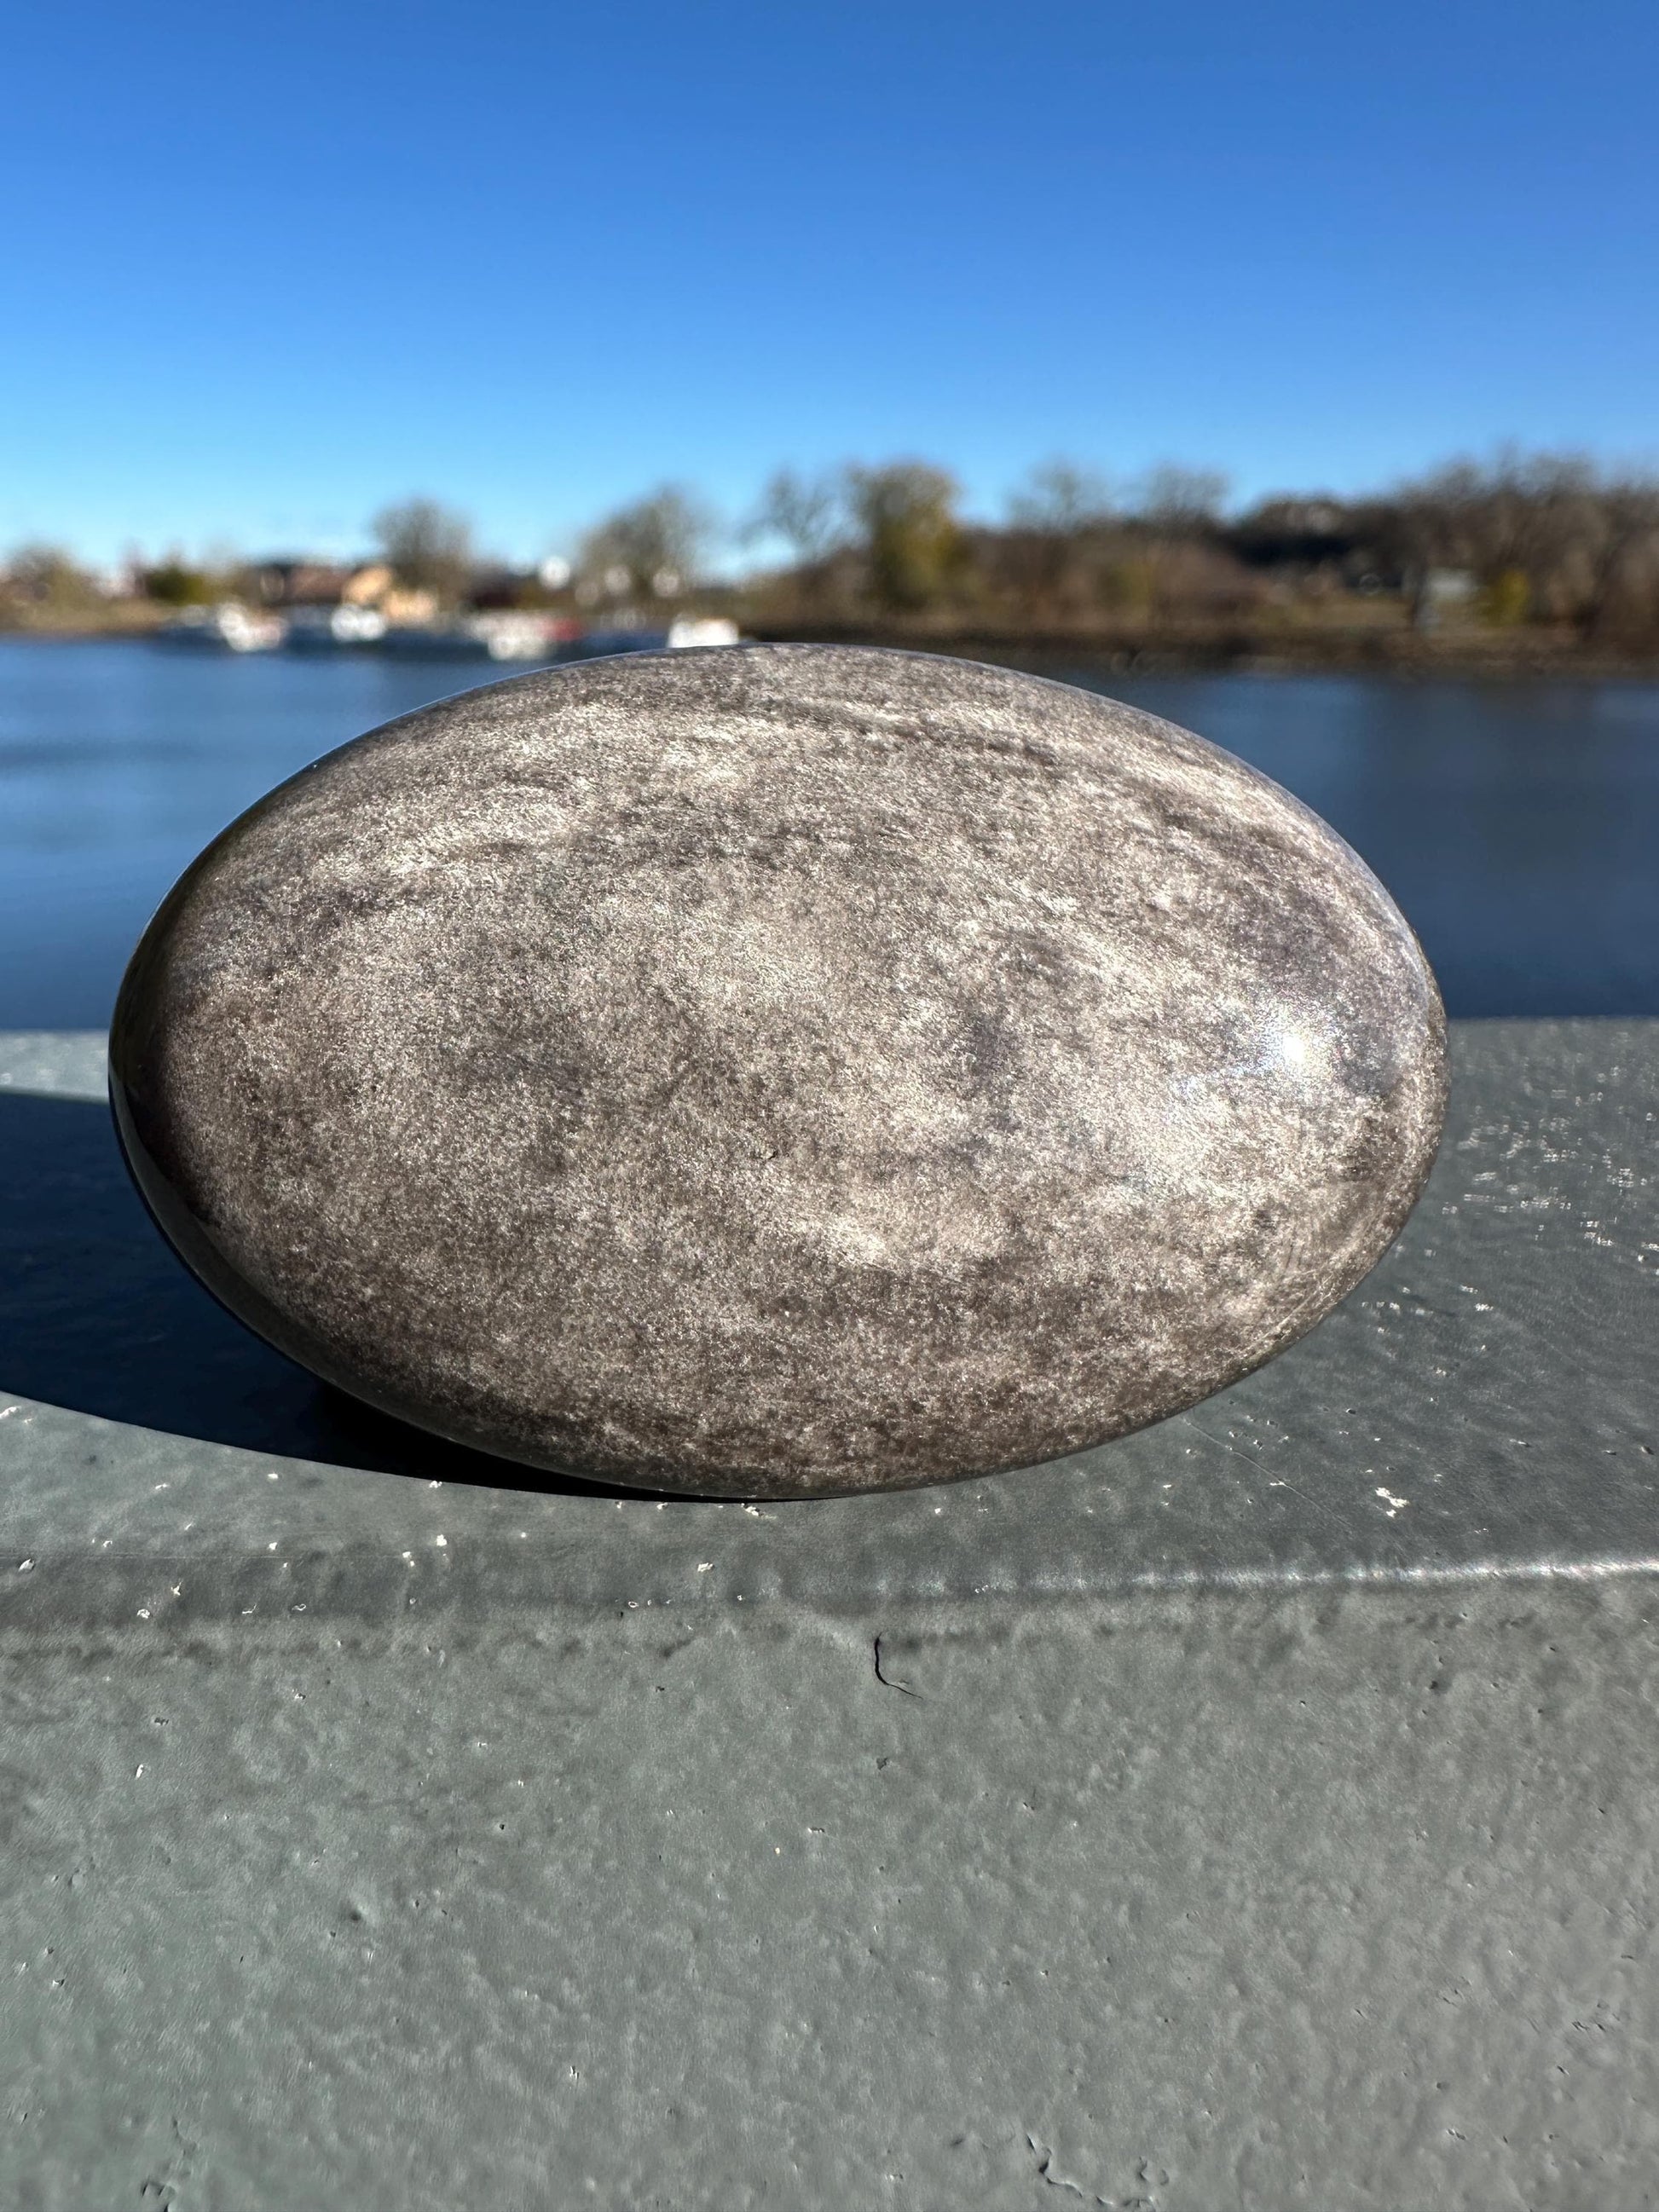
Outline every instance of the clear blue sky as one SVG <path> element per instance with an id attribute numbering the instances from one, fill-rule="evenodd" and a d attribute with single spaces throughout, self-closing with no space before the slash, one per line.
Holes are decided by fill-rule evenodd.
<path id="1" fill-rule="evenodd" d="M 1030 0 L 995 8 L 868 0 L 720 5 L 314 4 L 72 3 L 13 8 L 0 95 L 0 543 L 45 534 L 106 558 L 127 543 L 355 544 L 377 505 L 420 489 L 469 508 L 488 544 L 521 556 L 566 544 L 599 507 L 673 477 L 740 513 L 773 465 L 917 453 L 951 465 L 984 512 L 1033 461 L 1058 452 L 1126 474 L 1165 456 L 1228 468 L 1241 495 L 1280 486 L 1355 488 L 1505 438 L 1659 459 L 1659 15 L 1651 0 L 1456 0 L 1370 9 L 1333 0 Z"/>

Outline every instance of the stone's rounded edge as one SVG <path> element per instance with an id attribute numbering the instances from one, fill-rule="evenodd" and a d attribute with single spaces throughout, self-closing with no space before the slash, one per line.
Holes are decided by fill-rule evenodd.
<path id="1" fill-rule="evenodd" d="M 1447 1087 L 1445 1019 L 1437 988 L 1420 945 L 1383 885 L 1332 828 L 1291 793 L 1214 743 L 1164 719 L 1057 680 L 945 655 L 855 647 L 777 644 L 677 653 L 621 655 L 534 672 L 475 688 L 411 711 L 319 757 L 256 803 L 216 838 L 179 878 L 146 929 L 124 979 L 110 1042 L 110 1095 L 124 1157 L 153 1219 L 192 1273 L 231 1315 L 283 1353 L 362 1401 L 453 1442 L 528 1468 L 620 1485 L 644 1495 L 722 1500 L 830 1498 L 958 1482 L 1048 1464 L 1178 1414 L 1271 1361 L 1353 1291 L 1393 1244 L 1428 1180 L 1443 1122 Z M 150 967 L 162 958 L 171 924 L 219 860 L 257 824 L 345 758 L 421 737 L 515 699 L 637 684 L 641 674 L 693 676 L 700 661 L 726 677 L 746 662 L 922 665 L 949 672 L 964 684 L 988 678 L 1006 695 L 1041 688 L 1059 695 L 1104 731 L 1125 724 L 1196 761 L 1222 763 L 1267 790 L 1363 883 L 1409 947 L 1425 988 L 1437 1103 L 1406 1182 L 1346 1273 L 1288 1317 L 1272 1342 L 1133 1418 L 1113 1423 L 1073 1421 L 1043 1436 L 1030 1435 L 1018 1456 L 872 1469 L 866 1480 L 734 1464 L 727 1480 L 714 1480 L 707 1465 L 688 1483 L 672 1463 L 588 1452 L 552 1452 L 507 1441 L 498 1427 L 412 1408 L 406 1394 L 377 1389 L 246 1280 L 188 1207 L 139 1132 L 147 1048 L 137 1009 Z"/>
<path id="2" fill-rule="evenodd" d="M 406 738 L 412 726 L 422 726 L 483 695 L 503 693 L 598 662 L 534 670 L 448 695 L 403 713 L 336 744 L 281 780 L 225 825 L 187 865 L 151 914 L 122 972 L 107 1038 L 107 1056 L 112 1096 L 118 1057 L 124 1069 L 123 1088 L 131 1088 L 143 1056 L 135 1037 L 134 1005 L 146 971 L 155 959 L 169 926 L 220 856 L 230 850 L 253 826 L 340 762 L 369 746 Z M 635 656 L 638 658 L 687 658 L 703 649 L 693 649 L 684 654 Z M 610 656 L 624 661 L 629 655 Z"/>

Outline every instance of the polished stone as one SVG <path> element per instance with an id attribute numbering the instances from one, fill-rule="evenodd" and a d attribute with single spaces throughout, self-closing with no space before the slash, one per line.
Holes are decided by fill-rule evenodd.
<path id="1" fill-rule="evenodd" d="M 171 894 L 133 959 L 112 1033 L 112 1097 L 128 1159 L 160 1224 L 210 1289 L 271 1341 L 352 1393 L 444 1435 L 521 1460 L 650 1487 L 754 1497 L 902 1486 L 1043 1459 L 1148 1424 L 1250 1370 L 1307 1330 L 1370 1270 L 1402 1224 L 1431 1166 L 1445 1100 L 1443 1018 L 1422 952 L 1384 890 L 1322 822 L 1245 764 L 1170 725 L 1070 688 L 951 660 L 842 648 L 759 647 L 599 661 L 502 683 L 405 718 L 326 757 L 234 823 Z"/>

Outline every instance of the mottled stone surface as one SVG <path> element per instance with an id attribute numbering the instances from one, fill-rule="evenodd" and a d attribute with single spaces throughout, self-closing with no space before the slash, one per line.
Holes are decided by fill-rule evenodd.
<path id="1" fill-rule="evenodd" d="M 333 1382 L 433 1430 L 522 1460 L 650 1486 L 755 1497 L 905 1485 L 1042 1459 L 1146 1424 L 1243 1374 L 1304 1332 L 1367 1272 L 1403 1222 L 1431 1164 L 1444 1103 L 1444 1026 L 1432 978 L 1405 922 L 1364 866 L 1316 817 L 1237 760 L 1170 725 L 1070 688 L 951 660 L 841 648 L 758 647 L 599 661 L 497 684 L 387 725 L 283 785 L 210 847 L 168 898 L 133 960 L 112 1033 L 112 1097 L 127 1156 L 156 1216 L 190 1265 L 243 1319 Z"/>

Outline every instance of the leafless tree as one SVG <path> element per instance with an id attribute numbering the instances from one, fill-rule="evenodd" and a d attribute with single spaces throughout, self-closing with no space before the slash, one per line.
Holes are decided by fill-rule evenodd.
<path id="1" fill-rule="evenodd" d="M 1097 528 L 1112 516 L 1113 505 L 1109 483 L 1101 472 L 1057 457 L 1036 466 L 1009 498 L 1009 515 L 1014 527 L 1059 535 L 1073 535 L 1086 529 Z"/>
<path id="2" fill-rule="evenodd" d="M 1645 472 L 1608 471 L 1579 453 L 1528 453 L 1505 447 L 1489 460 L 1458 459 L 1401 487 L 1387 506 L 1407 566 L 1419 581 L 1434 566 L 1466 569 L 1483 586 L 1483 602 L 1572 623 L 1587 636 L 1659 623 L 1659 482 Z"/>
<path id="3" fill-rule="evenodd" d="M 374 518 L 370 528 L 399 582 L 410 589 L 433 592 L 441 601 L 453 602 L 465 594 L 473 564 L 471 531 L 466 517 L 430 498 L 417 495 L 385 507 Z"/>
<path id="4" fill-rule="evenodd" d="M 832 476 L 805 477 L 787 467 L 775 472 L 769 480 L 755 514 L 743 532 L 747 540 L 776 538 L 789 547 L 798 566 L 809 567 L 824 559 L 846 537 L 847 526 L 842 481 Z"/>
<path id="5" fill-rule="evenodd" d="M 1146 525 L 1167 534 L 1192 534 L 1217 524 L 1231 487 L 1226 473 L 1214 469 L 1194 468 L 1174 463 L 1161 463 L 1148 470 L 1135 486 L 1130 510 Z"/>
<path id="6" fill-rule="evenodd" d="M 1587 638 L 1597 639 L 1625 630 L 1650 636 L 1659 631 L 1659 479 L 1636 477 L 1605 486 L 1595 505 L 1595 526 L 1585 549 L 1586 585 L 1577 612 L 1579 627 Z"/>
<path id="7" fill-rule="evenodd" d="M 695 580 L 714 533 L 713 519 L 696 496 L 681 487 L 667 484 L 611 514 L 586 534 L 581 545 L 576 568 L 586 583 L 611 598 L 674 598 Z"/>

